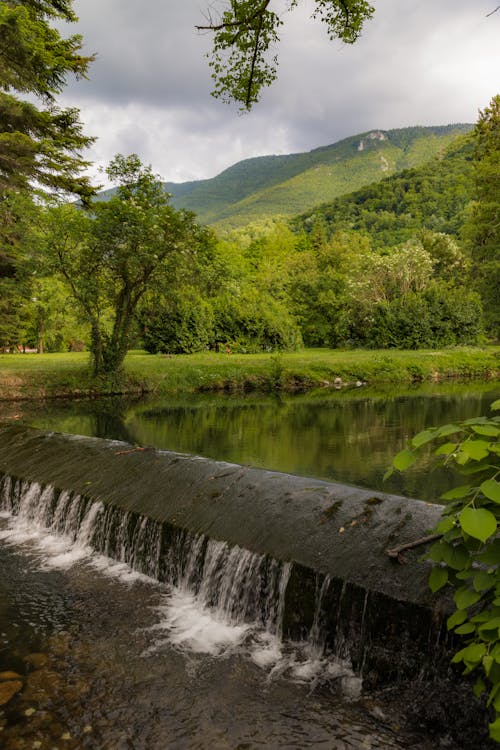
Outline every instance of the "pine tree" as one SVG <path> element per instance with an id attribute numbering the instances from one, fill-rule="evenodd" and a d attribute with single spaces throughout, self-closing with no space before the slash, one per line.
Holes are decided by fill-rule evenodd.
<path id="1" fill-rule="evenodd" d="M 62 90 L 69 75 L 84 76 L 91 58 L 81 55 L 81 38 L 76 34 L 65 39 L 51 24 L 62 21 L 76 21 L 71 0 L 6 0 L 0 3 L 0 348 L 11 348 L 22 340 L 23 310 L 30 296 L 28 224 L 37 213 L 33 199 L 36 194 L 58 192 L 76 194 L 86 203 L 94 193 L 88 178 L 81 174 L 88 164 L 81 156 L 81 151 L 94 140 L 83 134 L 78 109 L 57 107 L 56 97 Z"/>
<path id="2" fill-rule="evenodd" d="M 76 21 L 70 0 L 7 0 L 0 3 L 0 199 L 10 190 L 20 191 L 34 185 L 51 190 L 60 190 L 78 194 L 85 200 L 93 193 L 88 179 L 80 174 L 87 165 L 79 153 L 94 140 L 83 134 L 78 110 L 72 108 L 62 109 L 57 106 L 56 97 L 62 90 L 69 74 L 84 77 L 91 58 L 80 54 L 82 41 L 79 34 L 63 38 L 58 30 L 49 25 L 54 21 Z"/>

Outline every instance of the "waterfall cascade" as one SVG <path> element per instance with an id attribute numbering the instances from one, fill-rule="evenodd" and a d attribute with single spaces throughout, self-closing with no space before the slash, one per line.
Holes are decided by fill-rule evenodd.
<path id="1" fill-rule="evenodd" d="M 292 562 L 286 561 L 198 533 L 89 497 L 85 494 L 3 474 L 0 480 L 0 512 L 14 520 L 18 528 L 62 537 L 69 543 L 71 560 L 95 553 L 127 565 L 140 574 L 175 587 L 179 596 L 195 598 L 198 607 L 242 631 L 234 631 L 237 637 L 242 637 L 249 626 L 256 628 L 276 645 L 282 638 L 305 643 L 316 661 L 329 653 L 337 658 L 337 663 L 352 665 L 357 674 L 366 675 L 372 683 L 387 682 L 416 672 L 422 668 L 421 640 L 430 636 L 424 608 L 413 608 L 411 619 L 404 615 L 404 603 L 399 604 L 401 616 L 398 624 L 393 621 L 394 602 L 379 594 Z M 263 663 L 270 659 L 270 645 L 254 658 Z M 178 627 L 177 617 L 169 610 L 167 618 L 171 627 Z M 394 639 L 399 643 L 398 661 L 394 660 Z"/>

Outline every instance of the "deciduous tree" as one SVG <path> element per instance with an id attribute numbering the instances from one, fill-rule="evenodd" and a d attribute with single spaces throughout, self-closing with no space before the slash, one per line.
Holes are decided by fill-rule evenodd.
<path id="1" fill-rule="evenodd" d="M 473 274 L 477 288 L 483 299 L 486 326 L 492 335 L 500 338 L 500 301 L 499 297 L 500 279 L 500 104 L 500 94 L 492 99 L 490 106 L 481 112 L 474 133 L 476 147 L 475 168 L 476 200 L 473 206 L 471 217 L 465 229 L 472 258 Z"/>
<path id="2" fill-rule="evenodd" d="M 273 53 L 273 48 L 279 41 L 279 30 L 283 23 L 282 17 L 272 0 L 230 0 L 219 15 L 210 10 L 207 19 L 207 23 L 196 28 L 213 33 L 213 52 L 210 64 L 215 85 L 213 95 L 225 101 L 236 101 L 248 110 L 258 101 L 262 89 L 272 83 L 277 77 L 277 55 Z M 374 9 L 366 0 L 314 0 L 313 15 L 325 23 L 329 37 L 351 44 L 358 39 L 365 21 L 372 16 Z M 287 11 L 299 6 L 300 0 L 289 0 Z"/>
<path id="3" fill-rule="evenodd" d="M 189 254 L 192 245 L 204 241 L 210 232 L 198 226 L 192 213 L 176 210 L 169 205 L 169 196 L 165 192 L 159 178 L 134 155 L 126 157 L 118 155 L 107 169 L 108 179 L 119 184 L 116 193 L 107 202 L 95 202 L 87 215 L 73 206 L 62 206 L 50 212 L 47 250 L 55 267 L 65 279 L 72 296 L 78 304 L 91 328 L 91 346 L 95 375 L 119 372 L 128 349 L 131 330 L 138 305 L 145 293 L 155 285 L 167 271 L 176 255 Z"/>

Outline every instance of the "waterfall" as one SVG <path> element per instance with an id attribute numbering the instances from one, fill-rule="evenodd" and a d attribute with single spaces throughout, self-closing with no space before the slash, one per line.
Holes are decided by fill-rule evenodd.
<path id="1" fill-rule="evenodd" d="M 192 615 L 193 607 L 211 617 L 212 626 L 216 620 L 220 629 L 214 634 L 215 650 L 219 647 L 221 638 L 220 627 L 231 628 L 231 637 L 239 642 L 251 628 L 260 632 L 259 650 L 255 657 L 256 662 L 276 661 L 280 653 L 288 583 L 293 565 L 221 541 L 190 533 L 99 501 L 92 501 L 76 492 L 60 491 L 51 486 L 42 486 L 38 482 L 15 479 L 5 475 L 0 479 L 0 512 L 11 521 L 10 531 L 2 532 L 2 538 L 24 541 L 52 536 L 67 545 L 62 551 L 58 545 L 52 564 L 61 566 L 68 565 L 96 553 L 119 563 L 125 563 L 135 571 L 173 587 L 164 613 L 168 626 L 185 637 L 186 625 L 179 622 L 180 612 Z M 316 651 L 324 644 L 320 625 L 323 596 L 330 580 L 326 578 L 319 588 L 310 639 Z M 206 620 L 200 627 L 206 642 L 208 625 Z M 194 650 L 201 650 L 202 646 L 192 643 Z"/>

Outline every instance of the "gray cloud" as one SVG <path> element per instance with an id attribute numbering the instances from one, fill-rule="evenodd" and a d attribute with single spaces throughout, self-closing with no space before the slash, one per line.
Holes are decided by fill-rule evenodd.
<path id="1" fill-rule="evenodd" d="M 136 152 L 166 179 L 178 181 L 211 176 L 240 159 L 262 154 L 308 150 L 375 127 L 386 128 L 476 120 L 478 108 L 483 108 L 497 91 L 499 67 L 496 49 L 500 16 L 485 17 L 495 4 L 489 0 L 374 0 L 377 13 L 356 45 L 348 46 L 329 41 L 321 24 L 309 20 L 313 0 L 307 0 L 287 17 L 281 39 L 279 79 L 247 116 L 210 98 L 211 78 L 205 54 L 210 48 L 210 38 L 196 33 L 194 26 L 203 18 L 204 0 L 147 0 L 75 0 L 75 9 L 81 20 L 75 29 L 84 36 L 86 51 L 98 53 L 88 81 L 70 82 L 62 101 L 79 107 L 88 133 L 99 137 L 90 155 L 100 165 L 108 162 L 116 152 Z"/>

